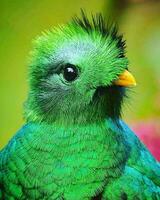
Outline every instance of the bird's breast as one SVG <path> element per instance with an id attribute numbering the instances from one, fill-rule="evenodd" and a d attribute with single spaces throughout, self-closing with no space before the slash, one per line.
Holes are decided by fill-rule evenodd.
<path id="1" fill-rule="evenodd" d="M 110 138 L 106 133 L 106 128 L 102 126 L 93 125 L 95 126 L 69 128 L 63 129 L 59 128 L 49 129 L 44 129 L 44 133 L 40 132 L 38 137 L 33 138 L 33 134 L 30 139 L 28 135 L 28 140 L 33 139 L 30 145 L 32 147 L 29 151 L 32 162 L 28 167 L 27 173 L 37 176 L 37 179 L 44 177 L 45 180 L 47 176 L 52 176 L 54 180 L 60 184 L 65 184 L 82 182 L 91 182 L 96 180 L 102 181 L 106 176 L 110 168 L 110 172 L 118 166 L 121 161 L 121 151 L 119 143 L 120 142 L 115 140 L 113 145 L 113 138 Z M 41 169 L 41 171 L 38 175 L 38 169 Z"/>
<path id="2" fill-rule="evenodd" d="M 72 186 L 86 185 L 84 186 L 89 188 L 92 183 L 92 189 L 95 190 L 106 182 L 108 177 L 112 176 L 113 177 L 119 176 L 121 172 L 122 156 L 122 150 L 120 150 L 120 144 L 116 139 L 113 145 L 113 138 L 110 138 L 106 133 L 106 129 L 102 126 L 95 126 L 97 125 L 89 127 L 60 129 L 61 128 L 36 128 L 32 127 L 24 137 L 20 139 L 20 146 L 16 152 L 15 166 L 19 166 L 16 173 L 20 183 L 23 187 L 31 195 L 36 193 L 38 195 L 38 191 L 41 191 L 39 195 L 50 195 L 54 193 L 54 191 L 60 191 L 63 187 L 63 192 L 73 190 Z M 87 192 L 87 188 L 83 189 Z"/>

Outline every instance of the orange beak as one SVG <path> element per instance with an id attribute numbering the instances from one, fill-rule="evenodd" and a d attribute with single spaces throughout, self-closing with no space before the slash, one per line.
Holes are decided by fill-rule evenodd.
<path id="1" fill-rule="evenodd" d="M 119 77 L 118 79 L 114 81 L 114 85 L 123 86 L 136 86 L 136 82 L 135 79 L 131 73 L 127 70 L 125 70 Z"/>

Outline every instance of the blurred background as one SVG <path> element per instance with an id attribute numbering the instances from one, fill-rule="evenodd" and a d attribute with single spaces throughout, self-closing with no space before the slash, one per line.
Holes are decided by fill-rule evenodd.
<path id="1" fill-rule="evenodd" d="M 0 0 L 0 150 L 24 123 L 23 116 L 23 103 L 26 98 L 28 89 L 27 86 L 27 66 L 28 54 L 32 45 L 32 40 L 44 30 L 62 23 L 68 22 L 72 16 L 80 13 L 80 8 L 84 8 L 89 13 L 102 12 L 105 17 L 114 20 L 119 24 L 120 30 L 127 42 L 127 55 L 130 62 L 129 66 L 137 81 L 137 87 L 132 89 L 129 93 L 130 98 L 126 102 L 124 106 L 123 117 L 126 122 L 132 127 L 140 138 L 148 147 L 154 156 L 160 160 L 160 73 L 160 0 L 84 0 L 40 0 L 30 0 L 26 1 L 16 0 Z"/>

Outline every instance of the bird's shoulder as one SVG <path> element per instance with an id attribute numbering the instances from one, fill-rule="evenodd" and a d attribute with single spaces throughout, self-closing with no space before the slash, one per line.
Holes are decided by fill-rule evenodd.
<path id="1" fill-rule="evenodd" d="M 158 161 L 154 158 L 147 148 L 140 140 L 132 130 L 122 121 L 120 121 L 121 125 L 123 129 L 123 134 L 130 148 L 130 154 L 127 163 L 127 165 L 133 168 L 138 171 L 145 176 L 151 180 L 157 185 L 160 186 L 160 165 Z"/>
<path id="2" fill-rule="evenodd" d="M 29 125 L 27 124 L 23 126 L 17 131 L 17 132 L 4 147 L 0 152 L 0 168 L 1 170 L 7 161 L 12 155 L 16 150 L 17 149 L 19 148 L 21 143 L 21 139 L 23 138 L 29 127 Z"/>
<path id="3" fill-rule="evenodd" d="M 32 147 L 31 145 L 37 142 L 37 143 L 39 142 L 37 139 L 39 134 L 39 137 L 40 139 L 43 131 L 44 133 L 47 130 L 44 128 L 44 132 L 43 130 L 42 126 L 37 125 L 39 124 L 31 123 L 27 123 L 20 128 L 10 140 L 6 146 L 0 151 L 0 170 L 1 170 L 11 161 L 17 159 L 19 159 L 19 155 L 24 155 L 27 150 L 32 149 Z"/>

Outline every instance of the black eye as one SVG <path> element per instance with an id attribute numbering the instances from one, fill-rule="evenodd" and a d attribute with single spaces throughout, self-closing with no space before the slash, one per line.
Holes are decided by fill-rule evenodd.
<path id="1" fill-rule="evenodd" d="M 75 80 L 77 78 L 78 74 L 78 69 L 76 68 L 77 67 L 71 64 L 66 64 L 63 70 L 63 75 L 64 79 L 70 82 Z"/>

